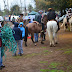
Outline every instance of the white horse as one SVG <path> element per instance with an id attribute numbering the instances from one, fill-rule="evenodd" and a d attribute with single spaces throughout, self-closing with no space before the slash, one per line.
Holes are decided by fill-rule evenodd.
<path id="1" fill-rule="evenodd" d="M 55 43 L 57 43 L 57 32 L 58 28 L 57 23 L 56 21 L 48 21 L 47 24 L 47 29 L 49 37 L 50 43 L 50 47 L 55 46 Z"/>
<path id="2" fill-rule="evenodd" d="M 69 26 L 67 24 L 67 19 L 66 16 L 63 20 L 63 22 L 61 26 L 62 27 L 64 25 L 64 30 L 66 30 L 66 27 L 65 26 Z M 72 24 L 71 26 L 72 22 L 72 16 L 69 20 L 70 31 L 72 31 L 72 26 L 71 28 Z"/>
<path id="3" fill-rule="evenodd" d="M 69 20 L 70 27 L 70 31 L 72 31 L 72 16 Z"/>

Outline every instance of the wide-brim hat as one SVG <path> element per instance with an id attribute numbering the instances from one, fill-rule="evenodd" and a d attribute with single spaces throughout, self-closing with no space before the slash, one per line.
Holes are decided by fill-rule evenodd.
<path id="1" fill-rule="evenodd" d="M 53 8 L 48 8 L 48 11 L 53 10 Z"/>

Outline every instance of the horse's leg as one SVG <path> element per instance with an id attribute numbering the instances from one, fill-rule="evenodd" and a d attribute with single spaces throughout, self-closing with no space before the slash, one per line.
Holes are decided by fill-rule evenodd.
<path id="1" fill-rule="evenodd" d="M 41 32 L 41 44 L 45 44 L 43 42 L 43 38 L 44 32 Z"/>
<path id="2" fill-rule="evenodd" d="M 70 25 L 70 32 L 71 30 L 72 26 L 71 28 L 71 22 Z"/>
<path id="3" fill-rule="evenodd" d="M 25 46 L 27 46 L 27 42 L 28 32 L 28 27 L 26 27 L 25 30 L 25 37 L 24 42 L 25 40 Z"/>
<path id="4" fill-rule="evenodd" d="M 50 42 L 50 47 L 52 47 L 52 38 L 50 30 L 46 30 L 48 31 L 48 34 Z"/>
<path id="5" fill-rule="evenodd" d="M 57 33 L 55 33 L 55 44 L 58 44 L 57 37 Z"/>
<path id="6" fill-rule="evenodd" d="M 55 31 L 53 34 L 54 39 L 53 40 L 53 45 L 54 47 L 56 43 L 57 45 L 57 33 Z"/>
<path id="7" fill-rule="evenodd" d="M 31 39 L 34 44 L 33 36 L 34 38 L 34 33 L 31 33 Z"/>

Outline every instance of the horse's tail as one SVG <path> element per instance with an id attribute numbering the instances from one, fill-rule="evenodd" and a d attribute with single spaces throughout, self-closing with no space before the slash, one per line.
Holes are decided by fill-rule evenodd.
<path id="1" fill-rule="evenodd" d="M 52 41 L 53 37 L 53 27 L 54 26 L 50 27 L 50 41 Z"/>

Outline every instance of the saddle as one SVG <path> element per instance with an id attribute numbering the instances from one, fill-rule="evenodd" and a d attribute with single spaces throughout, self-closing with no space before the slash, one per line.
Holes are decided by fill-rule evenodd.
<path id="1" fill-rule="evenodd" d="M 36 21 L 35 21 L 32 22 L 38 24 L 40 23 Z"/>

